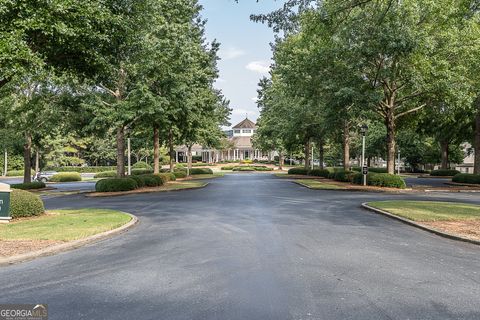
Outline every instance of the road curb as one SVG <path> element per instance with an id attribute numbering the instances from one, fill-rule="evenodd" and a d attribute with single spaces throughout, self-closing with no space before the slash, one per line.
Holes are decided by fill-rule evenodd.
<path id="1" fill-rule="evenodd" d="M 53 255 L 61 252 L 68 251 L 82 247 L 88 244 L 94 243 L 114 236 L 123 233 L 127 231 L 136 225 L 140 221 L 135 215 L 129 213 L 125 213 L 132 218 L 129 222 L 123 225 L 118 228 L 100 233 L 86 238 L 76 240 L 49 247 L 39 250 L 19 255 L 4 258 L 0 258 L 0 266 L 4 266 L 29 261 L 41 257 Z"/>
<path id="2" fill-rule="evenodd" d="M 453 240 L 461 241 L 471 243 L 476 245 L 480 245 L 480 241 L 475 240 L 455 235 L 434 229 L 417 223 L 411 220 L 401 217 L 397 216 L 386 211 L 369 206 L 368 203 L 362 203 L 361 205 L 363 208 L 378 214 L 384 215 L 390 218 L 400 221 L 404 223 L 418 228 L 431 233 Z"/>

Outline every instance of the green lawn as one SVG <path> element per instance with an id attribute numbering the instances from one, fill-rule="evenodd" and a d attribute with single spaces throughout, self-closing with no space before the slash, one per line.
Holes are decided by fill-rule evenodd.
<path id="1" fill-rule="evenodd" d="M 379 202 L 370 202 L 368 205 L 414 221 L 421 221 L 425 222 L 432 221 L 472 220 L 480 219 L 480 206 L 467 204 L 446 202 L 420 201 L 381 201 Z"/>
<path id="2" fill-rule="evenodd" d="M 300 180 L 295 180 L 295 182 L 313 189 L 328 190 L 339 190 L 346 189 L 343 187 L 338 185 L 326 183 L 317 180 L 307 179 L 298 179 Z"/>
<path id="3" fill-rule="evenodd" d="M 79 239 L 117 228 L 127 223 L 131 220 L 130 216 L 124 213 L 118 211 L 102 209 L 80 209 L 76 210 L 56 210 L 50 213 L 34 218 L 16 221 L 12 222 L 8 224 L 0 225 L 0 240 L 50 240 L 67 241 Z"/>
<path id="4" fill-rule="evenodd" d="M 172 182 L 167 184 L 162 187 L 162 191 L 169 191 L 186 189 L 197 188 L 202 187 L 206 185 L 206 183 L 199 181 L 193 181 L 185 180 L 187 181 Z"/>

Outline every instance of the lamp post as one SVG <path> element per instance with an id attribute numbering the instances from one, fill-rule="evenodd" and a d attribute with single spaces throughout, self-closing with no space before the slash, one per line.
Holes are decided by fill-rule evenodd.
<path id="1" fill-rule="evenodd" d="M 363 125 L 362 125 L 360 129 L 362 136 L 362 165 L 363 181 L 363 185 L 365 186 L 367 185 L 367 181 L 368 167 L 366 167 L 365 160 L 365 146 L 366 134 L 368 130 L 368 126 L 365 124 Z"/>
<path id="2" fill-rule="evenodd" d="M 401 161 L 401 155 L 400 148 L 398 148 L 398 168 L 397 166 L 398 171 L 398 175 L 402 174 L 401 173 L 400 163 Z"/>

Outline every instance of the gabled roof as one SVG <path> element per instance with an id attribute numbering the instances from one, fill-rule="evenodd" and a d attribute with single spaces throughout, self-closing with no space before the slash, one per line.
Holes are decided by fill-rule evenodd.
<path id="1" fill-rule="evenodd" d="M 238 149 L 247 148 L 252 148 L 252 146 L 251 137 L 232 137 L 230 141 L 234 143 L 234 148 L 240 148 Z"/>
<path id="2" fill-rule="evenodd" d="M 245 118 L 245 119 L 233 127 L 233 129 L 243 129 L 245 128 L 252 129 L 256 128 L 256 124 L 247 118 Z"/>

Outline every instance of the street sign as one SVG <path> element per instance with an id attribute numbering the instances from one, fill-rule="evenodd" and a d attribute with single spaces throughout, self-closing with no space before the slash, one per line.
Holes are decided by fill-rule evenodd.
<path id="1" fill-rule="evenodd" d="M 367 175 L 368 173 L 368 167 L 366 166 L 362 168 L 363 175 Z"/>
<path id="2" fill-rule="evenodd" d="M 10 214 L 10 186 L 7 184 L 0 183 L 0 223 L 3 222 L 7 222 L 11 219 Z"/>

